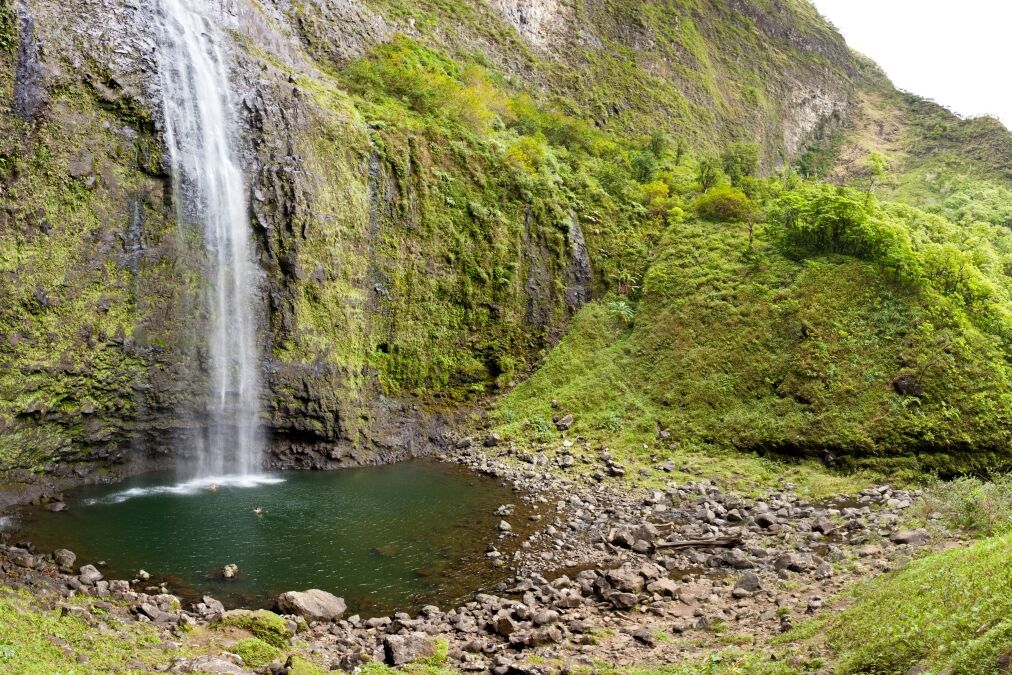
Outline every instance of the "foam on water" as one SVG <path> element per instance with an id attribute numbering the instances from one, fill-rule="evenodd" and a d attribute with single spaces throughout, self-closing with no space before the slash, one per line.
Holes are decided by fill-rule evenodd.
<path id="1" fill-rule="evenodd" d="M 110 495 L 100 499 L 92 499 L 85 501 L 87 505 L 121 503 L 130 499 L 156 495 L 192 496 L 202 492 L 228 488 L 239 489 L 248 489 L 266 485 L 282 484 L 285 480 L 279 476 L 267 474 L 247 474 L 238 475 L 206 476 L 170 485 L 130 488 Z"/>

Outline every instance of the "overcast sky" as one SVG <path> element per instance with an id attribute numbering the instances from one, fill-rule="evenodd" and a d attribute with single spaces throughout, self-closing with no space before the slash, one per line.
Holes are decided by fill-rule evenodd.
<path id="1" fill-rule="evenodd" d="M 812 0 L 818 8 L 841 32 L 850 46 L 875 60 L 899 88 L 930 98 L 964 116 L 990 114 L 998 117 L 1012 129 L 1012 0 Z"/>

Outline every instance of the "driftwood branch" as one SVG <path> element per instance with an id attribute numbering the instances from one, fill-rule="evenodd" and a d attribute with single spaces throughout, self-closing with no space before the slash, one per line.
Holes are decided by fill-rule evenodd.
<path id="1" fill-rule="evenodd" d="M 730 547 L 742 543 L 741 537 L 733 536 L 727 536 L 707 539 L 701 539 L 678 541 L 672 541 L 662 542 L 655 544 L 655 548 L 660 549 L 701 548 L 710 547 Z"/>

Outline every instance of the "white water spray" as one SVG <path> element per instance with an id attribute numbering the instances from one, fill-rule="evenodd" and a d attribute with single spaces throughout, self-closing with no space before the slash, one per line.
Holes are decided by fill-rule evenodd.
<path id="1" fill-rule="evenodd" d="M 181 225 L 201 225 L 209 261 L 207 303 L 211 329 L 209 344 L 211 390 L 207 408 L 209 423 L 200 452 L 198 475 L 207 479 L 228 474 L 244 476 L 260 472 L 263 442 L 258 430 L 259 394 L 258 354 L 254 305 L 259 272 L 253 263 L 244 181 L 233 145 L 236 127 L 230 97 L 229 77 L 221 33 L 208 16 L 207 0 L 159 0 L 160 31 L 159 54 L 167 144 L 173 176 L 178 219 Z"/>

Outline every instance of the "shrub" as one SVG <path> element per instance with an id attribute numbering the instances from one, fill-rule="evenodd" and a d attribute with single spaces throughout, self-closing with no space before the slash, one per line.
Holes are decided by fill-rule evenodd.
<path id="1" fill-rule="evenodd" d="M 715 222 L 746 222 L 754 220 L 757 214 L 757 210 L 754 204 L 744 193 L 737 189 L 729 186 L 719 186 L 702 195 L 692 205 L 699 217 Z"/>
<path id="2" fill-rule="evenodd" d="M 289 633 L 283 619 L 278 615 L 266 610 L 246 611 L 239 610 L 230 612 L 221 620 L 219 625 L 235 627 L 247 631 L 264 642 L 271 646 L 281 648 L 288 644 Z"/>
<path id="3" fill-rule="evenodd" d="M 281 655 L 281 651 L 277 648 L 272 646 L 257 638 L 246 638 L 233 645 L 229 650 L 241 657 L 244 664 L 249 667 L 258 668 L 266 666 L 276 659 Z"/>

